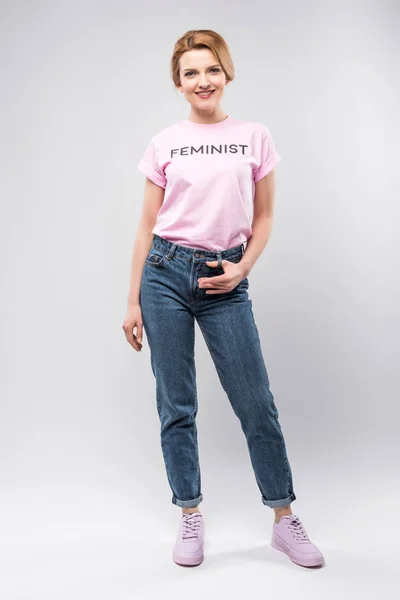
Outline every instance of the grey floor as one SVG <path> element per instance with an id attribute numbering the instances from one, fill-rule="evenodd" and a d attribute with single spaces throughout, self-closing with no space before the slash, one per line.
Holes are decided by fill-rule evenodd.
<path id="1" fill-rule="evenodd" d="M 192 598 L 217 598 L 221 594 L 235 598 L 263 597 L 302 598 L 324 600 L 343 598 L 376 598 L 383 594 L 398 595 L 399 587 L 395 569 L 398 561 L 399 519 L 396 506 L 390 507 L 389 498 L 382 496 L 379 504 L 365 493 L 367 482 L 361 488 L 348 486 L 346 500 L 333 497 L 333 490 L 338 491 L 338 483 L 326 480 L 322 485 L 328 496 L 321 507 L 317 492 L 307 488 L 307 502 L 297 499 L 292 506 L 292 511 L 301 518 L 311 539 L 324 553 L 326 564 L 323 568 L 308 569 L 293 564 L 287 557 L 270 546 L 273 512 L 258 504 L 232 501 L 225 506 L 210 499 L 201 505 L 205 523 L 205 560 L 198 568 L 181 567 L 172 562 L 171 554 L 180 516 L 179 509 L 171 504 L 162 508 L 153 504 L 134 509 L 127 505 L 125 496 L 101 489 L 74 495 L 61 488 L 36 487 L 35 494 L 21 488 L 18 494 L 4 493 L 1 500 L 0 565 L 0 597 L 4 600 L 72 600 L 131 600 Z M 360 492 L 365 494 L 360 503 Z"/>

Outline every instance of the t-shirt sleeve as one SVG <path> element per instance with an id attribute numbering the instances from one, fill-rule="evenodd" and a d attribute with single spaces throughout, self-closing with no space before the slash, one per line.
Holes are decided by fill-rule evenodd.
<path id="1" fill-rule="evenodd" d="M 164 172 L 160 166 L 157 161 L 157 157 L 156 146 L 153 138 L 152 138 L 143 156 L 137 166 L 137 168 L 156 184 L 164 189 L 166 186 L 166 178 Z"/>
<path id="2" fill-rule="evenodd" d="M 262 137 L 261 146 L 258 151 L 260 165 L 259 165 L 254 172 L 254 182 L 257 182 L 268 174 L 281 161 L 281 157 L 276 150 L 269 129 L 263 125 L 262 130 Z"/>

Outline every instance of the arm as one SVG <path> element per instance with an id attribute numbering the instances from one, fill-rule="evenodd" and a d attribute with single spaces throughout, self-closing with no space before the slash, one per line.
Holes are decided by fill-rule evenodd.
<path id="1" fill-rule="evenodd" d="M 146 257 L 151 247 L 153 236 L 152 231 L 159 210 L 163 202 L 164 194 L 165 190 L 146 177 L 142 214 L 137 231 L 132 257 L 129 287 L 127 313 L 122 326 L 127 340 L 136 351 L 141 351 L 142 346 L 143 328 L 143 323 L 140 304 L 139 300 L 142 275 Z M 133 332 L 136 327 L 136 336 Z"/>
<path id="2" fill-rule="evenodd" d="M 275 188 L 275 171 L 274 169 L 255 184 L 254 211 L 252 225 L 252 234 L 247 243 L 245 251 L 239 264 L 243 266 L 243 277 L 247 277 L 255 263 L 264 249 L 269 239 L 272 229 L 274 210 Z"/>
<path id="3" fill-rule="evenodd" d="M 132 256 L 127 308 L 139 305 L 139 297 L 142 273 L 146 257 L 151 247 L 153 237 L 152 230 L 156 221 L 157 215 L 159 210 L 162 205 L 164 198 L 165 189 L 154 183 L 150 179 L 146 177 L 142 212 L 136 235 Z"/>

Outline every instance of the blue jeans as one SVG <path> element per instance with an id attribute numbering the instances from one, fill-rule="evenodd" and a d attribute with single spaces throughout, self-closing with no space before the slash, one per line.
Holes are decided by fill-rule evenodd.
<path id="1" fill-rule="evenodd" d="M 161 425 L 160 431 L 161 443 L 167 476 L 172 493 L 172 503 L 181 507 L 195 507 L 203 500 L 197 440 L 196 418 L 198 406 L 194 352 L 195 344 L 195 318 L 201 330 L 216 368 L 222 386 L 240 423 L 246 439 L 252 466 L 263 504 L 272 507 L 286 506 L 296 499 L 293 489 L 291 468 L 288 461 L 284 439 L 272 393 L 252 309 L 252 302 L 248 295 L 248 279 L 244 278 L 232 291 L 206 295 L 206 289 L 198 287 L 198 279 L 223 274 L 222 266 L 208 267 L 204 261 L 223 259 L 236 263 L 240 261 L 244 252 L 244 244 L 222 251 L 200 250 L 176 244 L 155 234 L 143 270 L 140 292 L 140 301 L 143 323 L 151 354 L 151 366 L 156 382 L 156 402 Z"/>

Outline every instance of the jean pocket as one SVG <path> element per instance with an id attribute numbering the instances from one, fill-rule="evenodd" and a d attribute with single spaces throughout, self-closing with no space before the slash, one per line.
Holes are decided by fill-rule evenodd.
<path id="1" fill-rule="evenodd" d="M 145 262 L 150 265 L 157 266 L 162 266 L 164 262 L 165 256 L 165 254 L 160 250 L 156 248 L 151 248 L 146 258 Z"/>

